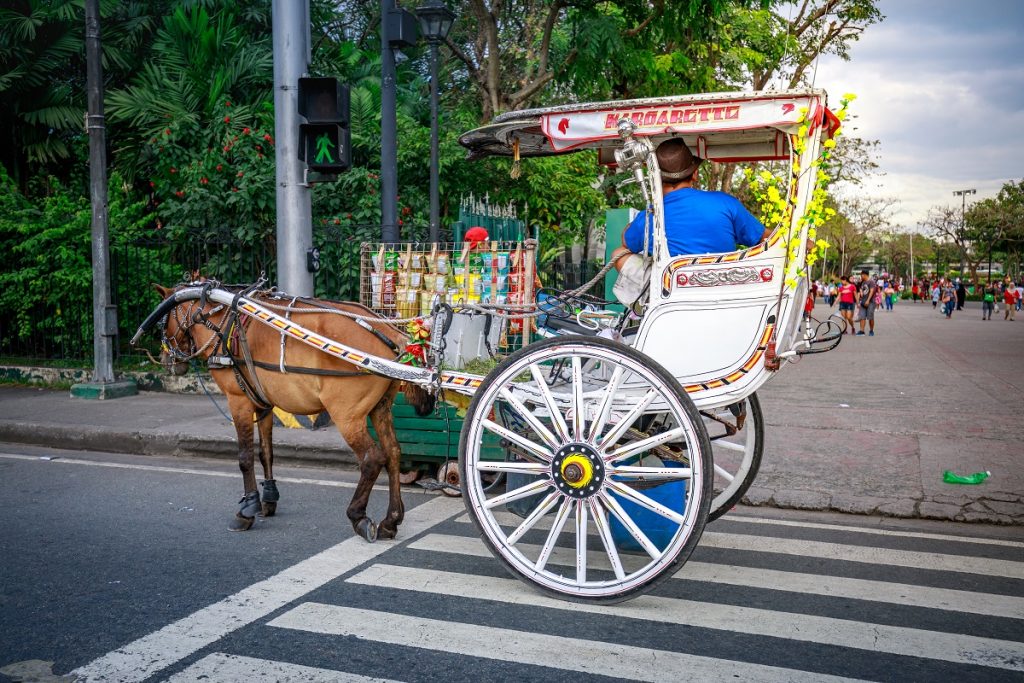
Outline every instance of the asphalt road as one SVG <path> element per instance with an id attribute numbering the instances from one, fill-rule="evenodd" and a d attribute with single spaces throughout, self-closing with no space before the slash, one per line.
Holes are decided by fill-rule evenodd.
<path id="1" fill-rule="evenodd" d="M 11 680 L 193 681 L 274 680 L 316 681 L 643 680 L 829 680 L 828 676 L 874 680 L 1021 680 L 1024 664 L 1024 543 L 1017 527 L 742 508 L 710 526 L 688 564 L 653 594 L 619 606 L 597 607 L 550 600 L 508 577 L 478 540 L 460 501 L 407 489 L 407 517 L 398 541 L 369 544 L 352 537 L 344 512 L 355 476 L 349 471 L 290 466 L 278 472 L 282 498 L 277 517 L 259 521 L 250 533 L 231 533 L 225 530 L 240 492 L 240 477 L 231 462 L 64 451 L 3 444 L 0 448 L 5 510 L 0 546 L 0 670 Z M 370 512 L 379 518 L 385 497 L 378 493 Z"/>

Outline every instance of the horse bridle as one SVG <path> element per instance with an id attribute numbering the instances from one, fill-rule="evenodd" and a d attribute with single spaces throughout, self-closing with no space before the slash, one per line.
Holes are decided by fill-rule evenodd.
<path id="1" fill-rule="evenodd" d="M 184 302 L 174 307 L 160 319 L 158 324 L 161 330 L 161 350 L 167 353 L 171 360 L 165 365 L 169 367 L 181 363 L 188 363 L 201 355 L 214 343 L 223 336 L 223 330 L 212 322 L 209 316 L 215 314 L 224 308 L 221 304 L 212 309 L 209 314 L 202 312 L 206 302 L 204 297 L 199 300 L 190 300 L 183 314 L 181 312 Z M 167 336 L 167 324 L 172 313 L 176 322 L 179 334 L 183 334 L 188 341 L 188 352 L 182 350 L 176 339 Z M 213 333 L 208 341 L 201 347 L 197 348 L 191 330 L 196 324 L 201 324 Z"/>

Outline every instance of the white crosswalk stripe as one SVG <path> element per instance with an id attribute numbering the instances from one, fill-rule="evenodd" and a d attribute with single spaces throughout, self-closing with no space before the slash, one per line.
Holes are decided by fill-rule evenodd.
<path id="1" fill-rule="evenodd" d="M 396 645 L 411 646 L 476 657 L 559 668 L 568 671 L 647 681 L 760 681 L 774 683 L 784 681 L 826 681 L 855 680 L 793 670 L 652 649 L 534 633 L 316 603 L 305 603 L 270 622 L 271 626 L 339 636 L 348 635 Z M 656 662 L 655 666 L 640 666 L 644 662 Z"/>
<path id="2" fill-rule="evenodd" d="M 537 594 L 517 580 L 385 565 L 378 563 L 350 578 L 350 582 L 401 589 L 565 610 L 569 612 L 598 614 L 677 624 L 868 650 L 878 652 L 981 665 L 1024 671 L 1024 644 L 957 634 L 946 634 L 917 629 L 864 623 L 841 619 L 644 595 L 621 606 L 609 606 L 570 603 Z"/>
<path id="3" fill-rule="evenodd" d="M 710 531 L 706 530 L 700 540 L 700 547 L 762 552 L 900 567 L 921 568 L 952 572 L 969 573 L 1018 579 L 1024 579 L 1024 562 L 1019 562 L 970 556 L 900 550 L 885 548 L 807 540 Z M 502 525 L 517 526 L 522 520 L 510 512 L 496 512 L 493 517 Z M 471 523 L 469 515 L 461 515 L 455 520 L 461 523 Z M 548 528 L 542 523 L 537 525 L 538 530 Z"/>
<path id="4" fill-rule="evenodd" d="M 708 582 L 856 599 L 1019 619 L 1024 619 L 1024 598 L 956 590 L 843 577 L 827 577 L 811 574 L 699 562 L 691 560 L 675 575 L 676 579 Z M 411 543 L 410 547 L 422 550 L 483 557 L 492 556 L 480 539 L 471 537 L 434 534 L 429 534 Z M 575 561 L 575 554 L 568 550 L 562 551 L 556 550 L 552 557 L 551 563 L 571 566 Z M 523 544 L 524 551 L 531 556 L 537 549 Z"/>

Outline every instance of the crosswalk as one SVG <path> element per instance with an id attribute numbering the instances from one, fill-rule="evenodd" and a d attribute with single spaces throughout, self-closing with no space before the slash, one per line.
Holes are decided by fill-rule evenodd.
<path id="1" fill-rule="evenodd" d="M 568 602 L 551 598 L 510 577 L 486 549 L 458 500 L 438 498 L 410 512 L 401 544 L 340 544 L 282 579 L 293 589 L 262 608 L 228 609 L 247 602 L 233 596 L 217 609 L 229 611 L 234 628 L 215 627 L 220 611 L 211 611 L 152 635 L 144 648 L 136 642 L 108 656 L 107 667 L 96 661 L 75 672 L 81 680 L 164 680 L 267 681 L 576 680 L 711 681 L 950 680 L 1024 680 L 1024 542 L 818 523 L 771 519 L 771 513 L 730 515 L 709 526 L 689 563 L 651 594 L 615 606 Z M 169 636 L 203 627 L 205 636 L 186 648 Z M 575 563 L 575 548 L 556 548 L 550 565 Z M 148 665 L 139 677 L 128 676 L 133 651 Z M 540 528 L 522 543 L 544 542 Z M 267 581 L 277 595 L 277 577 Z"/>

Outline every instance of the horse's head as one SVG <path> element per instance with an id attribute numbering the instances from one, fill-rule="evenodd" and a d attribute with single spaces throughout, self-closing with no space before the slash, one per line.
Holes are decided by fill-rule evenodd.
<path id="1" fill-rule="evenodd" d="M 161 337 L 160 364 L 172 374 L 178 376 L 186 374 L 189 368 L 189 359 L 195 350 L 195 343 L 190 332 L 192 324 L 191 317 L 185 309 L 189 308 L 189 303 L 181 303 L 169 310 L 158 323 L 161 327 Z M 154 288 L 164 301 L 175 292 L 175 288 L 167 288 L 154 283 Z"/>
<path id="2" fill-rule="evenodd" d="M 423 417 L 430 415 L 434 412 L 436 401 L 436 396 L 418 385 L 406 381 L 403 385 L 403 392 L 408 404 L 412 405 L 417 415 Z"/>

